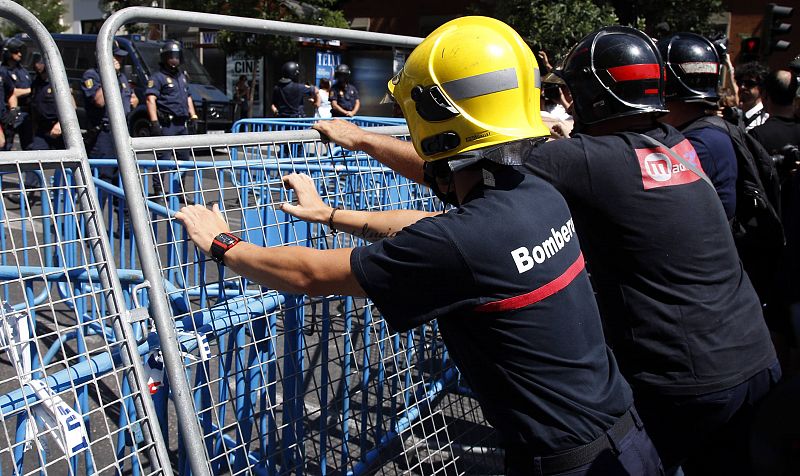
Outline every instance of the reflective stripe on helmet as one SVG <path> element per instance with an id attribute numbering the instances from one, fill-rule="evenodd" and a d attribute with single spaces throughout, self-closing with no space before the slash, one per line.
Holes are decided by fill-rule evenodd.
<path id="1" fill-rule="evenodd" d="M 684 63 L 681 63 L 678 65 L 685 74 L 718 74 L 719 70 L 719 64 L 714 62 L 688 62 Z"/>
<path id="2" fill-rule="evenodd" d="M 657 64 L 635 64 L 631 65 L 626 65 L 609 68 L 607 71 L 616 82 L 617 82 L 652 79 L 659 79 L 660 71 L 660 66 Z"/>
<path id="3" fill-rule="evenodd" d="M 517 76 L 515 67 L 501 70 L 485 73 L 443 83 L 442 86 L 450 98 L 457 100 L 465 99 L 518 88 L 518 83 Z"/>

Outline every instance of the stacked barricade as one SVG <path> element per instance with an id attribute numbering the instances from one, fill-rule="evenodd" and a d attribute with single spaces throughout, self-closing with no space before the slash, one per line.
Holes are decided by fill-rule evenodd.
<path id="1" fill-rule="evenodd" d="M 8 0 L 0 0 L 0 16 L 24 29 L 38 43 L 49 70 L 67 150 L 0 152 L 0 293 L 0 352 L 3 364 L 0 369 L 0 474 L 172 474 L 167 448 L 154 417 L 156 413 L 147 388 L 147 378 L 141 357 L 154 343 L 145 338 L 146 313 L 129 312 L 125 306 L 123 288 L 130 289 L 144 280 L 141 271 L 118 272 L 107 240 L 61 58 L 50 35 L 31 13 Z"/>
<path id="2" fill-rule="evenodd" d="M 435 322 L 404 334 L 392 333 L 370 301 L 346 296 L 309 297 L 275 292 L 235 275 L 197 252 L 173 216 L 183 203 L 219 204 L 233 232 L 254 243 L 269 247 L 294 245 L 325 249 L 363 245 L 351 235 L 333 234 L 326 226 L 296 221 L 275 206 L 294 197 L 283 188 L 282 177 L 295 171 L 311 175 L 323 199 L 335 206 L 369 210 L 401 208 L 433 210 L 441 206 L 426 188 L 407 181 L 364 154 L 331 147 L 320 142 L 318 132 L 308 129 L 311 121 L 252 120 L 248 132 L 223 135 L 129 138 L 118 91 L 110 91 L 106 99 L 141 264 L 149 285 L 148 299 L 169 381 L 154 395 L 159 411 L 167 407 L 163 400 L 172 398 L 182 431 L 179 470 L 189 468 L 196 474 L 465 474 L 496 473 L 502 466 L 493 433 L 442 345 Z M 130 8 L 110 16 L 98 37 L 99 68 L 104 82 L 114 80 L 111 49 L 113 35 L 124 23 L 156 21 L 254 33 L 325 38 L 411 48 L 421 39 L 287 23 L 158 9 Z M 373 131 L 405 137 L 407 127 L 375 127 Z M 179 149 L 190 149 L 191 161 L 171 160 Z M 153 196 L 152 182 L 167 178 L 163 193 Z"/>

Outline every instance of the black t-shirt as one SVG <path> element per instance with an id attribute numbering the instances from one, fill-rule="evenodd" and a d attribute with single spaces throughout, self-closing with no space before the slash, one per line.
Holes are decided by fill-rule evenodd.
<path id="1" fill-rule="evenodd" d="M 764 146 L 767 151 L 771 154 L 779 154 L 784 146 L 791 144 L 796 146 L 800 145 L 800 122 L 796 119 L 771 116 L 764 124 L 753 129 L 749 133 Z"/>
<path id="2" fill-rule="evenodd" d="M 613 357 L 604 341 L 600 319 L 568 208 L 554 188 L 538 178 L 506 168 L 494 175 L 496 186 L 478 186 L 462 206 L 443 215 L 424 219 L 404 229 L 396 236 L 353 251 L 350 262 L 356 277 L 394 331 L 404 331 L 436 318 L 448 351 L 474 390 L 490 423 L 497 429 L 505 445 L 529 448 L 533 454 L 544 455 L 590 442 L 611 426 L 632 404 L 631 390 L 620 374 Z"/>
<path id="3" fill-rule="evenodd" d="M 774 362 L 775 355 L 756 294 L 740 262 L 723 208 L 713 188 L 664 152 L 655 151 L 636 133 L 623 133 L 619 135 L 594 137 L 579 134 L 575 138 L 553 141 L 531 150 L 523 167 L 553 183 L 570 205 L 596 288 L 607 337 L 618 358 L 622 372 L 634 387 L 651 388 L 663 394 L 684 395 L 702 394 L 735 386 Z M 687 140 L 674 128 L 664 125 L 647 133 L 698 165 L 696 154 Z"/>
<path id="4" fill-rule="evenodd" d="M 304 117 L 303 104 L 304 98 L 312 96 L 314 91 L 312 87 L 291 81 L 292 82 L 280 82 L 273 88 L 272 103 L 278 110 L 278 117 Z"/>

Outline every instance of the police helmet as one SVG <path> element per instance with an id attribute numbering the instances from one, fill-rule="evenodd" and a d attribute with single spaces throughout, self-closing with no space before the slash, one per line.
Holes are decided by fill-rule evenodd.
<path id="1" fill-rule="evenodd" d="M 17 53 L 23 51 L 25 46 L 24 42 L 17 38 L 12 37 L 5 40 L 3 44 L 3 52 L 2 61 L 4 62 L 8 61 L 13 53 Z"/>
<path id="2" fill-rule="evenodd" d="M 573 98 L 576 122 L 583 124 L 592 124 L 614 118 L 651 113 L 666 113 L 664 94 L 665 73 L 661 57 L 652 39 L 637 29 L 621 26 L 612 26 L 599 29 L 586 36 L 573 47 L 562 62 L 546 80 L 566 84 Z"/>
<path id="3" fill-rule="evenodd" d="M 294 61 L 290 61 L 283 64 L 281 70 L 282 77 L 290 79 L 296 82 L 299 78 L 300 72 L 300 65 Z"/>
<path id="4" fill-rule="evenodd" d="M 403 68 L 388 84 L 389 91 L 404 113 L 415 150 L 426 161 L 435 161 L 502 144 L 528 138 L 548 136 L 550 131 L 542 122 L 540 112 L 540 74 L 535 56 L 517 32 L 501 21 L 488 17 L 470 16 L 459 18 L 444 24 L 428 36 L 409 56 Z"/>
<path id="5" fill-rule="evenodd" d="M 163 44 L 160 50 L 160 59 L 162 63 L 166 65 L 169 58 L 176 57 L 183 63 L 182 50 L 181 46 L 179 42 L 173 40 L 169 40 Z"/>
<path id="6" fill-rule="evenodd" d="M 711 41 L 704 37 L 693 33 L 678 33 L 660 40 L 657 45 L 665 64 L 667 75 L 665 94 L 667 100 L 677 100 L 685 102 L 704 102 L 714 106 L 719 99 L 718 86 L 720 75 L 720 60 L 716 49 Z"/>
<path id="7" fill-rule="evenodd" d="M 337 81 L 341 80 L 348 81 L 351 75 L 351 70 L 347 64 L 339 64 L 335 69 L 334 73 L 334 77 Z"/>

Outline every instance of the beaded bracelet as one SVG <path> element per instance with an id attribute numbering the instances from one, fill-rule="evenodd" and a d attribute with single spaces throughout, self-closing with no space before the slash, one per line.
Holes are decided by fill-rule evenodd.
<path id="1" fill-rule="evenodd" d="M 332 234 L 336 234 L 339 232 L 338 231 L 335 227 L 334 222 L 334 218 L 335 214 L 337 211 L 342 209 L 342 208 L 341 204 L 332 209 L 328 222 L 329 229 L 330 229 Z"/>

